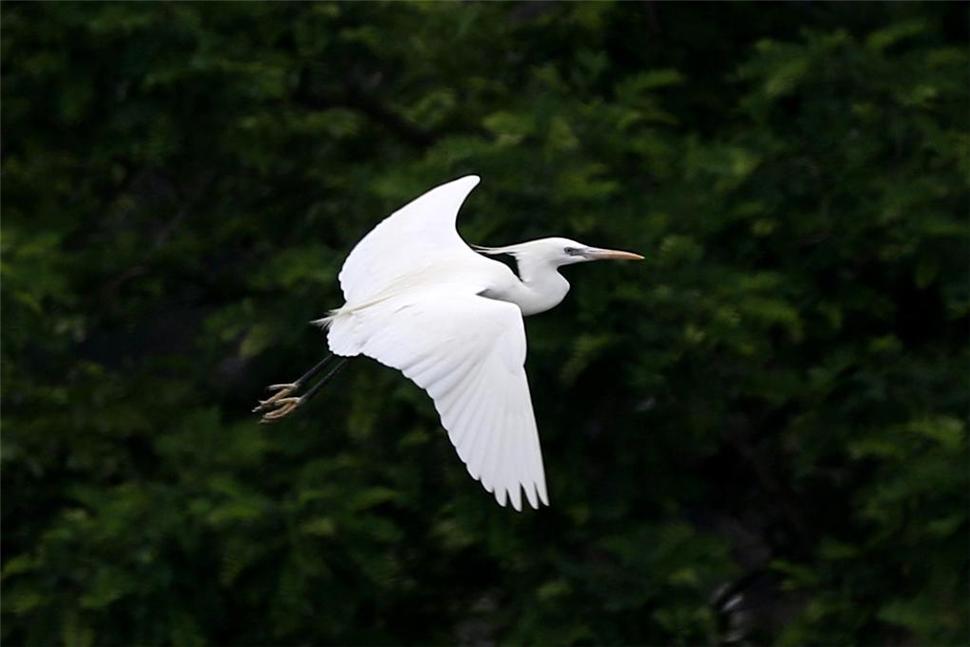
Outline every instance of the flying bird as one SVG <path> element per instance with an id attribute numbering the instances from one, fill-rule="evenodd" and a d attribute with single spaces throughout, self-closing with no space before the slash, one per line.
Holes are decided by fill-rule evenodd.
<path id="1" fill-rule="evenodd" d="M 338 276 L 346 303 L 316 322 L 325 327 L 331 354 L 295 382 L 269 386 L 273 395 L 255 407 L 265 422 L 281 419 L 306 402 L 339 368 L 345 358 L 362 354 L 401 372 L 430 395 L 450 439 L 469 472 L 504 507 L 508 500 L 517 511 L 522 509 L 522 491 L 533 508 L 549 503 L 537 429 L 525 370 L 526 340 L 523 318 L 553 308 L 562 301 L 571 286 L 557 270 L 561 266 L 596 260 L 641 260 L 643 256 L 629 252 L 595 248 L 564 238 L 545 238 L 502 247 L 469 247 L 456 232 L 456 217 L 463 202 L 480 181 L 479 176 L 469 175 L 429 190 L 382 221 L 352 249 Z M 326 368 L 335 355 L 341 360 L 322 379 L 298 396 L 305 385 Z M 500 254 L 512 255 L 517 263 L 518 276 L 506 265 L 485 256 Z"/>

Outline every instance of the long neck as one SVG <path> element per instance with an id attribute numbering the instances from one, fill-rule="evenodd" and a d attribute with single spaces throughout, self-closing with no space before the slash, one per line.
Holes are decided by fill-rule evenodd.
<path id="1" fill-rule="evenodd" d="M 521 309 L 524 316 L 535 314 L 551 309 L 560 303 L 568 292 L 570 287 L 568 281 L 560 274 L 555 266 L 543 259 L 537 259 L 523 254 L 516 257 L 520 280 L 508 296 L 510 300 L 516 303 Z"/>

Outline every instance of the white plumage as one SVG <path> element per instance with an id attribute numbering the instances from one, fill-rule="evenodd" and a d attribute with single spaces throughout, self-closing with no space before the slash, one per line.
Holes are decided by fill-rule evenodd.
<path id="1" fill-rule="evenodd" d="M 469 248 L 458 235 L 455 222 L 460 205 L 479 182 L 478 176 L 466 176 L 428 191 L 381 222 L 354 247 L 338 275 L 346 303 L 320 321 L 329 327 L 328 342 L 332 353 L 343 356 L 365 355 L 400 371 L 431 396 L 444 428 L 472 477 L 480 481 L 503 507 L 508 500 L 516 510 L 521 510 L 522 494 L 535 509 L 548 498 L 539 439 L 525 370 L 526 344 L 523 316 L 547 310 L 562 301 L 570 286 L 556 269 L 561 265 L 603 258 L 638 259 L 639 255 L 589 247 L 564 238 L 549 238 L 501 248 L 480 248 L 484 254 L 508 253 L 516 256 L 520 277 L 503 264 L 487 258 Z M 280 398 L 280 393 L 256 408 L 261 411 L 287 402 L 282 410 L 265 415 L 264 420 L 282 417 L 302 402 L 303 398 Z M 285 395 L 300 386 L 303 380 L 284 386 Z"/>
<path id="2" fill-rule="evenodd" d="M 472 477 L 480 480 L 502 506 L 509 499 L 517 510 L 521 508 L 520 486 L 533 506 L 548 502 L 538 437 L 524 367 L 526 343 L 523 321 L 519 309 L 511 303 L 484 298 L 453 285 L 429 286 L 392 297 L 333 321 L 329 332 L 330 348 L 337 354 L 363 354 L 400 371 L 430 395 L 451 440 Z"/>

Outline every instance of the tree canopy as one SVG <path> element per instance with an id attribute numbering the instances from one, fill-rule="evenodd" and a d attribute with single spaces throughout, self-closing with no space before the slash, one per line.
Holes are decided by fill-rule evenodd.
<path id="1" fill-rule="evenodd" d="M 968 393 L 970 389 L 970 85 L 966 4 L 820 3 L 2 3 L 2 637 L 10 645 L 581 644 L 959 644 L 970 635 L 968 583 Z M 494 246 L 553 234 L 644 253 L 641 265 L 565 269 L 574 289 L 558 309 L 527 320 L 530 378 L 552 505 L 537 512 L 502 509 L 468 475 L 440 427 L 430 399 L 402 376 L 366 359 L 355 360 L 309 407 L 279 425 L 260 425 L 249 411 L 267 383 L 292 380 L 326 352 L 322 334 L 306 324 L 342 302 L 335 276 L 347 252 L 377 221 L 426 189 L 468 172 L 484 178 L 458 219 L 465 240 Z"/>

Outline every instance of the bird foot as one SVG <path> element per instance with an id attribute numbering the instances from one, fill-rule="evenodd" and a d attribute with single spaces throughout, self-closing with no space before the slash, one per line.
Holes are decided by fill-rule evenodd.
<path id="1" fill-rule="evenodd" d="M 256 413 L 275 408 L 280 400 L 289 396 L 300 387 L 295 383 L 287 383 L 285 384 L 278 384 L 270 385 L 266 390 L 273 391 L 278 391 L 274 395 L 265 400 L 258 400 L 259 404 L 251 412 Z"/>
<path id="2" fill-rule="evenodd" d="M 256 409 L 260 411 L 266 411 L 262 416 L 260 423 L 267 423 L 276 421 L 288 415 L 303 403 L 303 397 L 282 397 L 277 399 L 274 395 L 272 404 L 265 405 L 262 404 Z"/>

